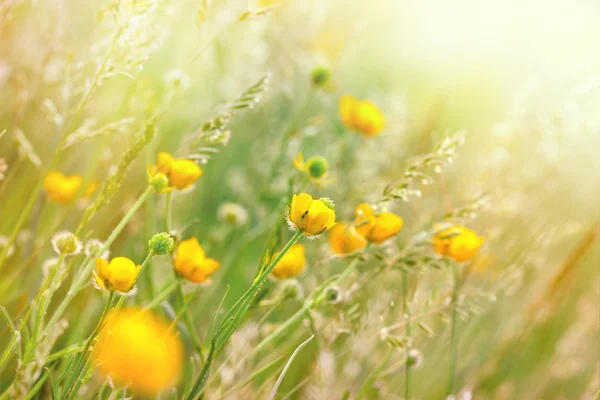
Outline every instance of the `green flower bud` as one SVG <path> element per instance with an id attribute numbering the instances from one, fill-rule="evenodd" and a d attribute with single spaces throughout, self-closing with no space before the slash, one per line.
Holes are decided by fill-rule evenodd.
<path id="1" fill-rule="evenodd" d="M 161 173 L 155 173 L 150 177 L 148 182 L 149 184 L 152 188 L 154 192 L 159 193 L 166 191 L 169 187 L 169 180 L 167 176 Z"/>
<path id="2" fill-rule="evenodd" d="M 325 85 L 329 81 L 330 77 L 330 73 L 329 69 L 323 66 L 319 66 L 314 69 L 311 74 L 312 83 L 316 86 L 321 87 Z"/>
<path id="3" fill-rule="evenodd" d="M 155 234 L 149 241 L 148 244 L 150 249 L 154 251 L 155 254 L 160 255 L 168 254 L 173 250 L 174 246 L 174 239 L 167 233 L 164 232 Z"/>
<path id="4" fill-rule="evenodd" d="M 328 164 L 326 159 L 322 157 L 312 157 L 306 162 L 308 172 L 311 177 L 317 179 L 322 178 L 327 172 L 328 168 Z"/>

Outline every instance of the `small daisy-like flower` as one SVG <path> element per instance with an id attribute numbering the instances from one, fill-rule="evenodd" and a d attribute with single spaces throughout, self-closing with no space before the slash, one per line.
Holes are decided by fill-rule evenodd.
<path id="1" fill-rule="evenodd" d="M 65 175 L 59 171 L 50 171 L 45 178 L 43 185 L 49 198 L 54 201 L 61 204 L 68 204 L 72 202 L 83 183 L 83 177 L 80 175 Z M 85 189 L 81 197 L 86 198 L 91 196 L 97 188 L 97 184 L 95 181 L 91 181 Z"/>
<path id="2" fill-rule="evenodd" d="M 463 226 L 457 225 L 437 232 L 433 236 L 434 251 L 441 255 L 449 257 L 458 262 L 466 261 L 475 257 L 479 249 L 485 241 L 472 230 Z M 433 230 L 436 230 L 435 225 Z"/>
<path id="3" fill-rule="evenodd" d="M 67 231 L 55 233 L 51 241 L 53 248 L 57 254 L 70 255 L 74 255 L 80 253 L 82 249 L 82 245 L 78 238 L 72 233 Z"/>
<path id="4" fill-rule="evenodd" d="M 204 251 L 195 237 L 184 241 L 178 245 L 174 261 L 174 267 L 177 273 L 183 278 L 191 282 L 198 283 L 209 283 L 211 280 L 209 276 L 218 269 L 220 263 L 212 258 L 207 258 Z"/>
<path id="5" fill-rule="evenodd" d="M 134 263 L 133 261 L 126 257 L 115 257 L 109 262 L 102 258 L 96 259 L 96 271 L 93 272 L 95 282 L 99 288 L 111 291 L 115 290 L 124 293 L 130 292 L 133 288 L 136 282 L 141 266 Z"/>
<path id="6" fill-rule="evenodd" d="M 288 221 L 291 228 L 295 230 L 301 230 L 308 236 L 317 236 L 335 225 L 335 208 L 333 203 L 329 198 L 314 199 L 308 194 L 302 193 L 293 197 L 291 207 L 288 217 Z"/>
<path id="7" fill-rule="evenodd" d="M 117 384 L 129 386 L 134 390 L 145 395 L 154 395 L 175 385 L 179 379 L 184 360 L 184 348 L 175 330 L 171 329 L 167 323 L 150 311 L 138 309 L 124 309 L 109 313 L 106 320 L 105 328 L 100 330 L 93 352 L 93 361 L 99 370 Z"/>
<path id="8" fill-rule="evenodd" d="M 327 178 L 328 166 L 327 160 L 322 157 L 312 157 L 305 161 L 302 151 L 297 156 L 297 157 L 293 162 L 293 166 L 298 170 L 307 174 L 307 175 L 312 182 L 319 186 L 325 186 L 332 183 L 333 181 Z"/>
<path id="9" fill-rule="evenodd" d="M 355 215 L 356 216 L 355 223 L 357 232 L 368 241 L 377 244 L 381 244 L 399 233 L 403 226 L 403 222 L 402 218 L 395 214 L 390 212 L 383 212 L 376 215 L 370 205 L 366 203 L 362 203 L 356 208 Z"/>
<path id="10" fill-rule="evenodd" d="M 332 251 L 337 254 L 347 254 L 352 253 L 365 247 L 368 243 L 366 239 L 357 232 L 354 224 L 348 224 L 341 222 L 335 225 L 329 232 L 329 244 Z"/>
<path id="11" fill-rule="evenodd" d="M 109 258 L 110 252 L 109 250 L 105 250 L 101 252 L 104 246 L 104 242 L 97 239 L 91 239 L 87 240 L 84 247 L 84 254 L 89 257 L 95 257 L 107 259 Z"/>
<path id="12" fill-rule="evenodd" d="M 217 211 L 217 216 L 219 221 L 233 225 L 238 227 L 242 226 L 246 224 L 248 220 L 248 214 L 246 209 L 242 205 L 235 203 L 226 202 L 220 205 Z"/>
<path id="13" fill-rule="evenodd" d="M 305 247 L 301 244 L 294 244 L 276 265 L 271 272 L 273 276 L 279 279 L 288 279 L 297 276 L 303 272 L 306 266 Z M 278 253 L 275 253 L 272 258 L 277 257 Z"/>
<path id="14" fill-rule="evenodd" d="M 344 95 L 339 102 L 339 111 L 341 119 L 348 128 L 368 137 L 376 136 L 385 128 L 385 118 L 379 108 L 372 102 L 365 100 L 359 100 L 350 95 Z"/>
<path id="15" fill-rule="evenodd" d="M 185 190 L 195 183 L 198 178 L 202 175 L 203 171 L 194 161 L 187 159 L 177 159 L 165 152 L 160 152 L 157 157 L 157 165 L 148 168 L 149 182 L 158 191 L 166 192 L 174 189 Z M 157 174 L 163 174 L 168 180 L 168 186 L 165 187 L 160 181 L 165 180 Z"/>

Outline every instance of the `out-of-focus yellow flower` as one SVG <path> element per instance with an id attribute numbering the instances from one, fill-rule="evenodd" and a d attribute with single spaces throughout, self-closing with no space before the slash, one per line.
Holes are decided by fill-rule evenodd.
<path id="1" fill-rule="evenodd" d="M 326 159 L 322 157 L 312 157 L 305 161 L 302 151 L 297 156 L 297 158 L 293 162 L 293 166 L 298 170 L 307 174 L 307 175 L 312 182 L 319 186 L 325 186 L 332 183 L 333 181 L 327 178 L 328 165 Z"/>
<path id="2" fill-rule="evenodd" d="M 99 334 L 97 343 L 94 347 L 93 359 L 95 364 L 100 371 L 109 376 L 117 384 L 127 386 L 138 392 L 148 395 L 155 394 L 176 384 L 183 364 L 183 347 L 179 339 L 170 327 L 150 311 L 137 309 L 124 309 L 119 311 L 113 311 L 107 317 L 105 325 Z"/>
<path id="3" fill-rule="evenodd" d="M 211 258 L 207 258 L 204 251 L 195 237 L 184 241 L 178 245 L 174 262 L 175 269 L 180 276 L 189 281 L 196 283 L 201 283 L 210 282 L 209 276 L 219 268 L 219 262 Z"/>
<path id="4" fill-rule="evenodd" d="M 329 243 L 333 252 L 337 254 L 346 254 L 351 253 L 363 248 L 367 245 L 367 241 L 365 238 L 358 234 L 354 225 L 341 222 L 336 224 L 329 232 Z"/>
<path id="5" fill-rule="evenodd" d="M 179 190 L 183 190 L 189 187 L 202 175 L 203 171 L 194 161 L 187 159 L 177 159 L 168 154 L 170 153 L 162 152 L 157 155 L 157 162 L 156 166 L 148 168 L 149 180 L 151 184 L 157 174 L 162 174 L 168 178 L 169 183 L 168 187 L 160 190 L 164 192 L 173 190 L 175 188 Z"/>
<path id="6" fill-rule="evenodd" d="M 73 201 L 83 182 L 83 177 L 80 175 L 65 175 L 59 171 L 50 171 L 46 176 L 43 184 L 49 198 L 54 201 L 61 204 L 67 204 Z M 83 198 L 90 197 L 97 188 L 97 184 L 95 181 L 91 181 L 85 189 L 82 195 Z"/>
<path id="7" fill-rule="evenodd" d="M 314 199 L 308 194 L 302 193 L 293 196 L 289 218 L 290 226 L 294 229 L 299 229 L 309 236 L 315 236 L 320 234 L 334 226 L 335 222 L 335 217 L 334 204 L 328 198 Z"/>
<path id="8" fill-rule="evenodd" d="M 313 50 L 322 55 L 332 62 L 336 62 L 344 49 L 347 37 L 349 33 L 341 29 L 330 29 L 319 32 L 310 43 Z"/>
<path id="9" fill-rule="evenodd" d="M 365 203 L 360 203 L 356 209 L 355 214 L 356 217 L 355 222 L 357 232 L 367 240 L 372 243 L 379 244 L 384 242 L 399 233 L 402 228 L 403 224 L 402 218 L 395 214 L 390 212 L 385 212 L 375 215 L 373 210 L 369 204 Z"/>
<path id="10" fill-rule="evenodd" d="M 276 265 L 272 271 L 272 274 L 279 279 L 286 279 L 297 276 L 303 272 L 306 266 L 305 247 L 301 244 L 294 244 Z M 277 257 L 278 253 L 275 253 L 273 258 Z"/>
<path id="11" fill-rule="evenodd" d="M 472 259 L 477 253 L 485 240 L 480 237 L 473 231 L 463 226 L 458 225 L 442 230 L 434 234 L 433 239 L 434 249 L 438 254 L 449 257 L 458 262 L 466 261 Z"/>
<path id="12" fill-rule="evenodd" d="M 108 290 L 116 290 L 125 293 L 130 292 L 136 282 L 141 266 L 137 265 L 131 260 L 126 257 L 115 257 L 109 263 L 107 260 L 100 258 L 96 259 L 96 269 L 93 273 L 94 278 L 96 283 L 100 288 Z"/>
<path id="13" fill-rule="evenodd" d="M 365 100 L 358 100 L 354 97 L 350 95 L 341 96 L 339 103 L 339 110 L 340 116 L 345 125 L 350 129 L 356 131 L 365 136 L 371 137 L 379 134 L 385 128 L 385 118 L 377 106 L 372 102 Z"/>

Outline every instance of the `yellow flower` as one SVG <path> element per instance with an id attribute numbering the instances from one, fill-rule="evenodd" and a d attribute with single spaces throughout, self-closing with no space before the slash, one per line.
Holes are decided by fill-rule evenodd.
<path id="1" fill-rule="evenodd" d="M 354 252 L 365 247 L 367 243 L 367 240 L 359 234 L 353 224 L 347 224 L 342 222 L 335 225 L 329 232 L 329 243 L 333 252 L 337 254 L 346 254 Z"/>
<path id="2" fill-rule="evenodd" d="M 175 257 L 174 264 L 175 269 L 180 276 L 189 281 L 196 283 L 210 282 L 209 276 L 219 268 L 219 262 L 211 258 L 207 258 L 196 237 L 183 241 L 178 245 Z"/>
<path id="3" fill-rule="evenodd" d="M 457 225 L 443 230 L 434 234 L 433 239 L 434 249 L 438 254 L 449 257 L 458 262 L 466 261 L 474 257 L 485 240 L 480 237 L 473 231 L 463 226 Z"/>
<path id="4" fill-rule="evenodd" d="M 83 182 L 83 177 L 80 175 L 65 175 L 59 171 L 50 171 L 46 176 L 43 184 L 49 198 L 54 201 L 61 204 L 68 204 L 73 201 Z M 97 188 L 97 184 L 95 181 L 91 181 L 85 189 L 82 198 L 90 197 Z"/>
<path id="5" fill-rule="evenodd" d="M 119 311 L 112 311 L 107 317 L 105 325 L 99 334 L 97 342 L 94 347 L 93 360 L 98 369 L 118 384 L 127 386 L 138 392 L 148 395 L 155 394 L 176 384 L 183 364 L 183 347 L 180 340 L 169 326 L 150 311 L 135 309 L 124 309 Z"/>
<path id="6" fill-rule="evenodd" d="M 327 178 L 328 163 L 326 159 L 322 157 L 312 157 L 305 161 L 302 152 L 299 152 L 296 159 L 293 162 L 293 166 L 298 170 L 307 174 L 307 175 L 312 182 L 319 186 L 325 186 L 332 183 L 333 181 Z"/>
<path id="7" fill-rule="evenodd" d="M 293 196 L 289 217 L 289 221 L 292 228 L 302 230 L 306 235 L 315 236 L 320 234 L 334 226 L 335 222 L 335 215 L 334 206 L 330 199 L 324 198 L 315 200 L 308 194 L 303 193 Z"/>
<path id="8" fill-rule="evenodd" d="M 365 203 L 360 203 L 355 212 L 356 218 L 355 222 L 357 232 L 367 240 L 370 242 L 378 244 L 382 243 L 399 233 L 402 228 L 403 224 L 402 218 L 395 214 L 390 212 L 385 212 L 375 215 L 373 210 L 369 204 Z"/>
<path id="9" fill-rule="evenodd" d="M 303 272 L 306 266 L 305 247 L 300 244 L 295 244 L 290 249 L 277 264 L 272 271 L 272 274 L 279 279 L 286 279 L 297 276 Z M 272 257 L 274 258 L 279 254 L 277 253 Z"/>
<path id="10" fill-rule="evenodd" d="M 157 155 L 157 166 L 148 168 L 148 172 L 151 181 L 156 174 L 164 174 L 169 180 L 169 187 L 161 191 L 169 191 L 174 189 L 183 190 L 189 187 L 202 175 L 203 171 L 194 161 L 187 159 L 177 159 L 171 156 L 169 153 L 162 152 Z"/>
<path id="11" fill-rule="evenodd" d="M 93 273 L 95 281 L 100 288 L 108 290 L 116 290 L 125 293 L 129 292 L 133 287 L 136 282 L 139 271 L 141 267 L 126 257 L 115 257 L 109 263 L 107 260 L 100 258 L 96 259 L 96 269 Z"/>
<path id="12" fill-rule="evenodd" d="M 369 101 L 365 100 L 358 100 L 349 94 L 341 97 L 339 104 L 339 110 L 341 118 L 345 125 L 350 129 L 358 132 L 365 136 L 371 137 L 379 134 L 385 128 L 385 119 L 382 113 L 376 105 Z"/>

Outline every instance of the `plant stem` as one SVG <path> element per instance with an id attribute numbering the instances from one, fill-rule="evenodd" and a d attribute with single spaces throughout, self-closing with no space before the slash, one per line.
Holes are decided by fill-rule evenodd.
<path id="1" fill-rule="evenodd" d="M 167 192 L 165 198 L 165 232 L 169 234 L 172 226 L 172 192 Z"/>
<path id="2" fill-rule="evenodd" d="M 170 284 L 166 286 L 163 290 L 153 297 L 152 301 L 147 304 L 144 308 L 146 310 L 151 309 L 155 307 L 161 303 L 176 289 L 177 285 L 177 281 L 173 280 Z"/>
<path id="3" fill-rule="evenodd" d="M 81 379 L 81 375 L 84 371 L 87 363 L 88 353 L 91 345 L 103 324 L 113 301 L 115 292 L 111 291 L 108 298 L 102 313 L 94 329 L 88 338 L 85 345 L 83 352 L 78 355 L 73 374 L 65 386 L 68 388 L 65 394 L 65 398 L 70 398 L 76 387 L 71 385 L 77 385 Z"/>
<path id="4" fill-rule="evenodd" d="M 55 149 L 47 166 L 43 171 L 42 175 L 38 182 L 29 195 L 29 198 L 24 206 L 10 235 L 7 243 L 0 255 L 0 269 L 8 256 L 8 251 L 14 242 L 21 228 L 25 223 L 42 189 L 45 178 L 47 174 L 58 162 L 58 157 L 70 133 L 74 122 L 79 116 L 85 107 L 91 95 L 98 85 L 99 79 L 105 68 L 115 47 L 116 35 L 113 39 L 113 44 L 107 53 L 102 63 L 95 73 L 92 79 L 73 114 L 69 119 L 63 132 L 58 145 Z"/>
<path id="5" fill-rule="evenodd" d="M 454 261 L 453 266 L 454 289 L 452 299 L 452 303 L 454 306 L 452 310 L 451 340 L 451 348 L 450 371 L 450 380 L 447 395 L 453 395 L 455 388 L 455 382 L 458 346 L 457 329 L 457 303 L 460 286 L 459 275 L 459 265 Z"/>
<path id="6" fill-rule="evenodd" d="M 253 282 L 250 288 L 242 295 L 225 316 L 216 331 L 211 340 L 211 347 L 206 362 L 203 367 L 190 392 L 185 398 L 191 400 L 203 392 L 213 360 L 228 339 L 239 325 L 250 304 L 251 300 L 261 288 L 270 273 L 292 246 L 300 240 L 305 234 L 299 229 L 279 253 Z"/>
<path id="7" fill-rule="evenodd" d="M 404 313 L 406 321 L 406 336 L 410 337 L 411 333 L 410 312 L 410 308 L 408 304 L 408 271 L 402 268 L 403 294 L 403 305 Z M 410 350 L 410 342 L 407 346 L 406 354 L 405 377 L 405 400 L 410 400 L 411 393 L 410 378 L 411 366 L 409 362 Z"/>
<path id="8" fill-rule="evenodd" d="M 92 270 L 95 264 L 93 259 L 89 258 L 84 264 L 79 275 L 74 280 L 69 290 L 50 319 L 47 326 L 51 326 L 56 323 L 65 311 L 67 307 L 84 285 L 89 278 Z M 122 231 L 126 225 L 152 192 L 152 188 L 148 187 L 129 210 L 111 233 L 100 250 L 98 254 L 101 254 L 106 251 Z"/>

